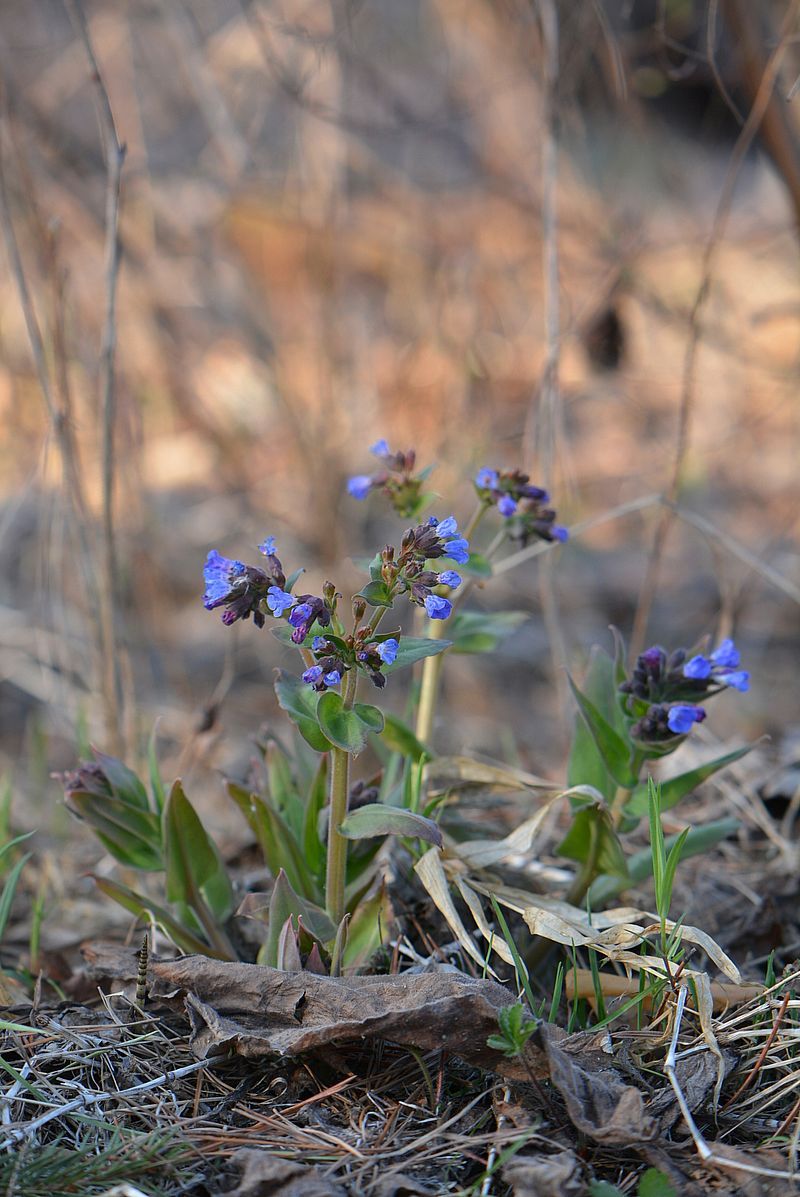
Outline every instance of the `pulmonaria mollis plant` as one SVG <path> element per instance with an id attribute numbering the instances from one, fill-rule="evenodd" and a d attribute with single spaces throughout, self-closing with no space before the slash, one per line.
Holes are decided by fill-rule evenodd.
<path id="1" fill-rule="evenodd" d="M 708 699 L 728 689 L 744 692 L 749 688 L 749 674 L 739 668 L 741 658 L 732 639 L 725 639 L 709 657 L 699 654 L 690 657 L 686 649 L 679 649 L 669 654 L 661 646 L 653 646 L 639 655 L 630 678 L 620 684 L 619 689 L 626 712 L 637 717 L 630 729 L 632 739 L 645 745 L 662 744 L 688 733 L 694 724 L 705 720 L 707 711 L 697 700 Z"/>
<path id="2" fill-rule="evenodd" d="M 550 497 L 547 491 L 531 483 L 528 475 L 517 469 L 509 471 L 485 467 L 478 471 L 474 481 L 476 491 L 481 502 L 488 506 L 494 505 L 507 522 L 507 531 L 510 538 L 525 545 L 533 538 L 563 542 L 568 539 L 568 532 L 566 528 L 555 523 L 557 513 L 549 506 Z"/>
<path id="3" fill-rule="evenodd" d="M 347 485 L 348 493 L 357 500 L 363 500 L 373 491 L 380 491 L 389 501 L 400 518 L 416 518 L 425 505 L 428 498 L 422 491 L 423 484 L 430 474 L 432 467 L 428 467 L 415 474 L 416 454 L 414 449 L 393 452 L 385 439 L 379 439 L 369 451 L 381 461 L 381 467 L 372 474 L 356 475 L 349 479 Z"/>

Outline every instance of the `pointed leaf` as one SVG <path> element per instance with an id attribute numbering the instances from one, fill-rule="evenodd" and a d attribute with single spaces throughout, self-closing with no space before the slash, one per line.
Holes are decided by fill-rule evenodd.
<path id="1" fill-rule="evenodd" d="M 360 596 L 364 598 L 369 605 L 376 607 L 383 607 L 390 608 L 393 603 L 392 595 L 388 586 L 381 578 L 371 581 L 365 585 L 359 593 Z"/>
<path id="2" fill-rule="evenodd" d="M 376 734 L 380 734 L 383 730 L 384 726 L 384 716 L 380 709 L 372 705 L 368 704 L 356 703 L 353 709 L 358 717 L 368 730 Z"/>
<path id="3" fill-rule="evenodd" d="M 319 815 L 326 805 L 327 797 L 328 757 L 324 754 L 320 759 L 319 766 L 308 791 L 304 813 L 302 839 L 302 846 L 305 860 L 311 873 L 320 881 L 324 881 L 326 862 L 326 842 L 320 839 L 317 828 Z"/>
<path id="4" fill-rule="evenodd" d="M 433 755 L 417 738 L 409 727 L 393 714 L 386 714 L 382 736 L 382 742 L 389 748 L 416 762 L 423 760 L 431 760 Z"/>
<path id="5" fill-rule="evenodd" d="M 348 928 L 347 940 L 344 950 L 342 960 L 345 970 L 353 971 L 366 965 L 376 950 L 388 939 L 393 917 L 392 907 L 382 882 L 375 894 L 358 902 L 352 913 Z"/>
<path id="6" fill-rule="evenodd" d="M 276 675 L 275 690 L 279 705 L 297 726 L 300 733 L 309 745 L 318 752 L 328 752 L 332 745 L 321 729 L 317 717 L 317 694 L 310 686 L 282 670 L 277 670 Z"/>
<path id="7" fill-rule="evenodd" d="M 633 786 L 638 779 L 631 772 L 631 749 L 627 742 L 608 721 L 593 702 L 579 690 L 572 678 L 568 676 L 569 684 L 581 714 L 588 728 L 608 770 L 619 785 L 629 787 Z M 570 777 L 571 784 L 586 783 L 586 778 L 574 779 Z"/>
<path id="8" fill-rule="evenodd" d="M 451 647 L 451 641 L 447 640 L 407 637 L 403 636 L 400 640 L 395 661 L 390 665 L 383 666 L 382 673 L 389 674 L 401 668 L 411 665 L 430 656 L 436 655 Z"/>
<path id="9" fill-rule="evenodd" d="M 198 890 L 220 922 L 228 918 L 233 909 L 234 901 L 230 880 L 217 848 L 209 838 L 197 814 L 185 794 L 181 782 L 177 780 L 170 791 L 164 811 L 164 828 L 166 892 L 169 901 L 186 902 L 191 908 Z"/>
<path id="10" fill-rule="evenodd" d="M 157 871 L 163 869 L 163 856 L 161 844 L 161 833 L 157 816 L 116 798 L 102 798 L 86 793 L 72 793 L 65 800 L 68 809 L 79 818 L 88 823 L 105 848 L 118 860 L 127 866 L 147 871 Z"/>
<path id="11" fill-rule="evenodd" d="M 607 874 L 628 878 L 628 869 L 624 852 L 615 831 L 609 814 L 606 809 L 596 804 L 579 809 L 575 814 L 571 828 L 558 848 L 559 854 L 582 863 L 593 861 L 596 875 Z"/>
<path id="12" fill-rule="evenodd" d="M 145 787 L 136 774 L 116 758 L 105 754 L 96 749 L 92 749 L 98 765 L 104 770 L 114 795 L 118 798 L 143 811 L 150 811 L 150 805 Z"/>
<path id="13" fill-rule="evenodd" d="M 289 918 L 302 919 L 303 926 L 313 937 L 323 944 L 330 942 L 335 936 L 336 928 L 325 912 L 315 904 L 304 899 L 296 893 L 283 870 L 279 870 L 273 888 L 268 907 L 268 935 L 261 962 L 276 967 L 278 948 L 281 931 Z"/>
<path id="14" fill-rule="evenodd" d="M 198 953 L 214 957 L 221 958 L 220 954 L 178 921 L 167 909 L 147 897 L 139 895 L 120 883 L 93 875 L 92 876 L 97 888 L 139 918 L 151 915 L 171 941 L 183 952 Z"/>
<path id="15" fill-rule="evenodd" d="M 310 897 L 316 896 L 317 887 L 308 866 L 304 852 L 280 813 L 271 807 L 259 796 L 233 783 L 228 783 L 228 792 L 244 816 L 257 840 L 267 866 L 274 878 L 284 867 L 293 886 L 300 892 Z"/>
<path id="16" fill-rule="evenodd" d="M 752 750 L 753 745 L 747 745 L 672 778 L 661 782 L 661 811 L 671 809 L 703 782 L 720 770 L 744 756 Z M 633 792 L 625 808 L 626 813 L 639 818 L 647 813 L 647 785 L 639 785 Z"/>
<path id="17" fill-rule="evenodd" d="M 592 885 L 589 894 L 592 910 L 602 909 L 610 900 L 633 884 L 647 879 L 652 873 L 652 854 L 649 847 L 631 855 L 628 860 L 629 879 L 609 876 L 599 876 Z M 681 859 L 707 852 L 715 845 L 735 834 L 741 824 L 735 818 L 725 818 L 691 829 L 684 842 Z M 665 839 L 665 847 L 670 851 L 679 836 L 673 835 Z"/>
<path id="18" fill-rule="evenodd" d="M 324 734 L 330 742 L 352 754 L 357 754 L 363 749 L 366 740 L 367 728 L 354 710 L 345 708 L 342 696 L 331 689 L 319 695 L 316 711 L 318 723 Z"/>
<path id="19" fill-rule="evenodd" d="M 390 835 L 418 838 L 441 847 L 443 842 L 441 832 L 437 824 L 426 817 L 404 809 L 380 804 L 369 804 L 349 813 L 339 828 L 340 834 L 349 839 L 358 840 Z"/>

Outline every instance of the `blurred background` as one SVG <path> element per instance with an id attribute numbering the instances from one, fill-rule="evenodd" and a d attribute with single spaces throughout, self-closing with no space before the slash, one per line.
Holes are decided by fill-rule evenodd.
<path id="1" fill-rule="evenodd" d="M 552 490 L 560 521 L 574 530 L 565 548 L 504 573 L 474 597 L 477 607 L 526 610 L 531 618 L 492 656 L 449 660 L 436 747 L 516 759 L 535 772 L 562 777 L 568 726 L 563 670 L 581 671 L 593 642 L 611 647 L 610 625 L 671 647 L 734 632 L 754 681 L 750 693 L 714 705 L 714 735 L 736 741 L 769 733 L 773 765 L 798 754 L 798 382 L 800 363 L 798 4 L 757 0 L 130 0 L 5 0 L 0 11 L 2 218 L 5 245 L 0 297 L 0 771 L 12 776 L 22 823 L 49 823 L 59 791 L 49 772 L 73 765 L 80 741 L 123 752 L 135 764 L 156 722 L 165 776 L 178 772 L 216 803 L 219 769 L 245 770 L 259 725 L 278 723 L 271 670 L 295 665 L 283 646 L 248 623 L 228 630 L 200 602 L 207 549 L 256 562 L 255 545 L 272 533 L 287 572 L 303 563 L 313 592 L 330 576 L 346 594 L 364 584 L 355 563 L 403 531 L 376 496 L 359 505 L 345 494 L 346 477 L 372 469 L 367 447 L 381 437 L 436 464 L 437 514 L 468 518 L 476 468 L 521 466 Z M 653 494 L 678 498 L 656 574 L 647 565 L 664 514 Z M 106 125 L 97 121 L 106 96 L 125 154 L 117 191 Z M 118 197 L 120 262 L 110 257 Z M 395 683 L 389 701 L 403 711 L 404 687 Z"/>

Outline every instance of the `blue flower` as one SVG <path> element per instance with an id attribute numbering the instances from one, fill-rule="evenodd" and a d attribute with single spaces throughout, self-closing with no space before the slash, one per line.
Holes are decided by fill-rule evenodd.
<path id="1" fill-rule="evenodd" d="M 274 617 L 281 617 L 285 611 L 293 605 L 294 597 L 276 586 L 272 586 L 268 588 L 266 603 Z"/>
<path id="2" fill-rule="evenodd" d="M 749 689 L 749 673 L 736 668 L 740 662 L 740 656 L 732 639 L 725 639 L 709 657 L 699 654 L 692 658 L 684 665 L 683 672 L 685 677 L 695 680 L 707 680 L 745 692 Z"/>
<path id="3" fill-rule="evenodd" d="M 322 668 L 318 665 L 314 665 L 303 672 L 302 676 L 302 680 L 307 683 L 312 685 L 318 682 L 323 672 Z"/>
<path id="4" fill-rule="evenodd" d="M 454 570 L 447 569 L 438 574 L 438 583 L 454 589 L 458 588 L 462 581 L 461 576 Z"/>
<path id="5" fill-rule="evenodd" d="M 211 550 L 208 554 L 204 569 L 204 577 L 206 588 L 203 598 L 205 608 L 211 610 L 223 604 L 234 589 L 238 580 L 246 577 L 246 566 L 242 562 L 224 557 L 215 550 Z"/>
<path id="6" fill-rule="evenodd" d="M 463 538 L 455 538 L 446 543 L 446 555 L 459 564 L 466 564 L 469 559 L 469 548 L 467 540 Z"/>
<path id="7" fill-rule="evenodd" d="M 430 619 L 446 619 L 450 616 L 452 609 L 452 604 L 446 599 L 429 593 L 425 598 L 424 603 L 425 609 Z"/>
<path id="8" fill-rule="evenodd" d="M 482 489 L 493 489 L 497 487 L 499 482 L 499 476 L 496 470 L 489 468 L 481 468 L 478 472 L 475 478 L 475 485 Z"/>
<path id="9" fill-rule="evenodd" d="M 373 481 L 371 476 L 363 475 L 350 477 L 347 484 L 347 492 L 354 498 L 360 501 L 365 499 L 371 490 Z"/>
<path id="10" fill-rule="evenodd" d="M 385 664 L 390 665 L 396 660 L 398 649 L 398 640 L 395 638 L 391 638 L 376 645 L 375 650 L 377 654 Z"/>
<path id="11" fill-rule="evenodd" d="M 567 541 L 569 537 L 569 532 L 567 528 L 559 525 L 553 525 L 550 529 L 550 533 L 552 538 L 562 543 Z"/>
<path id="12" fill-rule="evenodd" d="M 667 723 L 670 730 L 674 733 L 680 735 L 687 734 L 695 722 L 701 722 L 706 718 L 706 713 L 703 707 L 686 704 L 674 704 L 669 709 Z"/>
<path id="13" fill-rule="evenodd" d="M 684 666 L 684 676 L 692 679 L 705 680 L 711 676 L 712 666 L 709 659 L 701 655 L 696 655 L 687 662 Z"/>
<path id="14" fill-rule="evenodd" d="M 309 621 L 312 614 L 312 608 L 308 603 L 303 602 L 295 606 L 288 618 L 291 625 L 296 628 Z"/>
<path id="15" fill-rule="evenodd" d="M 325 674 L 324 679 L 323 679 L 327 686 L 332 687 L 339 685 L 341 681 L 341 674 L 337 669 Z"/>
<path id="16" fill-rule="evenodd" d="M 371 446 L 369 451 L 374 455 L 378 457 L 391 456 L 391 451 L 386 440 L 381 437 L 375 444 Z"/>
<path id="17" fill-rule="evenodd" d="M 750 674 L 746 671 L 730 671 L 719 675 L 718 680 L 724 685 L 735 689 L 741 692 L 745 692 L 749 690 Z"/>
<path id="18" fill-rule="evenodd" d="M 447 540 L 457 535 L 457 522 L 455 517 L 451 516 L 436 524 L 436 534 L 443 539 Z"/>
<path id="19" fill-rule="evenodd" d="M 324 636 L 315 636 L 312 641 L 312 651 L 319 652 L 323 650 L 327 642 Z"/>
<path id="20" fill-rule="evenodd" d="M 508 518 L 515 514 L 517 508 L 517 504 L 511 496 L 507 495 L 503 495 L 499 500 L 497 504 L 498 511 L 505 517 Z"/>
<path id="21" fill-rule="evenodd" d="M 716 666 L 728 668 L 736 668 L 740 662 L 740 655 L 732 639 L 728 638 L 721 642 L 717 649 L 711 655 L 711 661 Z"/>
<path id="22" fill-rule="evenodd" d="M 263 543 L 257 546 L 260 552 L 267 556 L 275 555 L 276 551 L 275 538 L 272 536 L 268 536 Z"/>

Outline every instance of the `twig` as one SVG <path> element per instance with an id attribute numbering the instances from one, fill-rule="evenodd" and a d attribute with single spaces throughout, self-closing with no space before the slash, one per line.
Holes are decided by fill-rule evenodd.
<path id="1" fill-rule="evenodd" d="M 691 415 L 695 391 L 695 372 L 697 353 L 703 331 L 702 316 L 709 295 L 713 258 L 729 216 L 734 191 L 743 160 L 757 133 L 768 108 L 788 43 L 788 36 L 800 9 L 800 0 L 793 0 L 783 22 L 778 43 L 766 66 L 749 115 L 740 133 L 731 156 L 709 236 L 706 242 L 702 259 L 700 281 L 689 318 L 689 335 L 683 364 L 682 385 L 675 453 L 670 480 L 665 495 L 667 504 L 657 526 L 634 621 L 631 639 L 631 659 L 635 658 L 643 647 L 649 616 L 657 590 L 662 560 L 673 518 L 671 507 L 676 501 L 680 490 L 689 443 Z"/>
<path id="2" fill-rule="evenodd" d="M 126 1089 L 83 1094 L 69 1102 L 52 1109 L 13 1132 L 0 1143 L 1 1152 L 30 1137 L 43 1126 L 56 1119 L 62 1119 L 72 1112 L 91 1107 L 105 1101 L 118 1100 L 145 1092 L 172 1082 L 228 1058 L 228 1052 L 222 1052 L 210 1056 L 177 1069 L 169 1071 L 147 1081 Z"/>
<path id="3" fill-rule="evenodd" d="M 102 427 L 102 540 L 103 548 L 100 611 L 103 645 L 104 702 L 107 734 L 113 751 L 121 752 L 123 744 L 120 686 L 115 623 L 115 607 L 117 595 L 117 578 L 113 499 L 115 467 L 114 438 L 116 415 L 115 374 L 117 284 L 120 265 L 119 219 L 121 175 L 126 150 L 119 140 L 109 97 L 99 69 L 81 0 L 63 0 L 74 30 L 82 43 L 89 63 L 95 105 L 106 162 L 105 239 L 105 309 L 100 358 Z"/>

